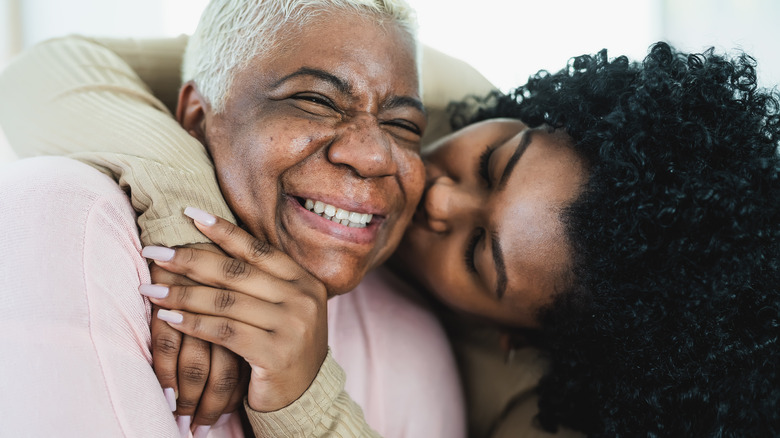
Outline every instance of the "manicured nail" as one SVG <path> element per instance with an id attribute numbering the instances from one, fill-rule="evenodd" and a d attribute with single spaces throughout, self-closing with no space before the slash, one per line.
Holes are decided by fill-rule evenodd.
<path id="1" fill-rule="evenodd" d="M 199 223 L 205 226 L 213 226 L 216 222 L 216 217 L 204 211 L 194 207 L 188 207 L 184 209 L 184 214 Z"/>
<path id="2" fill-rule="evenodd" d="M 148 297 L 161 299 L 167 297 L 169 292 L 169 288 L 165 286 L 149 284 L 143 284 L 139 286 L 139 293 L 143 295 Z"/>
<path id="3" fill-rule="evenodd" d="M 144 257 L 158 261 L 169 261 L 173 258 L 175 254 L 175 250 L 170 248 L 158 246 L 148 246 L 142 249 L 142 254 Z"/>
<path id="4" fill-rule="evenodd" d="M 179 416 L 176 421 L 178 426 L 179 431 L 182 438 L 188 438 L 190 435 L 191 416 Z"/>
<path id="5" fill-rule="evenodd" d="M 176 410 L 176 401 L 175 392 L 173 388 L 165 388 L 163 389 L 165 398 L 168 404 L 171 411 L 172 412 Z"/>
<path id="6" fill-rule="evenodd" d="M 195 428 L 194 437 L 195 438 L 206 438 L 211 426 L 206 425 L 202 425 Z"/>
<path id="7" fill-rule="evenodd" d="M 164 309 L 160 309 L 157 313 L 158 319 L 171 323 L 178 324 L 183 321 L 183 315 L 180 313 Z"/>

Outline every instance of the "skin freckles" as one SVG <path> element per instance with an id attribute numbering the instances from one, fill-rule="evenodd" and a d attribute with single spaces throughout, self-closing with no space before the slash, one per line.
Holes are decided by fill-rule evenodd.
<path id="1" fill-rule="evenodd" d="M 510 327 L 533 328 L 537 326 L 536 313 L 561 287 L 570 265 L 570 250 L 560 218 L 561 209 L 573 202 L 582 189 L 587 173 L 584 163 L 571 147 L 570 139 L 564 134 L 543 128 L 530 130 L 517 120 L 496 119 L 475 124 L 449 136 L 427 150 L 424 157 L 427 174 L 426 193 L 393 261 L 397 266 L 412 273 L 422 286 L 451 307 L 463 313 Z"/>
<path id="2" fill-rule="evenodd" d="M 326 284 L 330 296 L 352 290 L 367 271 L 384 261 L 398 244 L 420 198 L 424 183 L 424 170 L 418 149 L 427 121 L 420 99 L 413 41 L 395 25 L 382 26 L 358 17 L 325 15 L 303 30 L 294 30 L 294 45 L 284 44 L 263 59 L 256 59 L 237 74 L 222 114 L 213 113 L 191 84 L 183 89 L 180 98 L 180 123 L 194 130 L 207 147 L 216 165 L 218 180 L 229 206 L 252 235 L 267 239 Z M 374 214 L 374 219 L 364 228 L 352 228 L 334 223 L 304 208 L 306 199 L 323 202 L 351 212 Z M 322 45 L 322 34 L 333 36 L 330 44 Z"/>

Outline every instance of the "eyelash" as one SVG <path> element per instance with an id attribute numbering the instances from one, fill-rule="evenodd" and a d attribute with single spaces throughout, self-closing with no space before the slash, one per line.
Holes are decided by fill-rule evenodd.
<path id="1" fill-rule="evenodd" d="M 386 122 L 386 124 L 398 127 L 404 129 L 417 135 L 421 135 L 421 132 L 419 128 L 415 125 L 408 122 L 398 121 L 388 121 L 390 122 Z"/>
<path id="2" fill-rule="evenodd" d="M 464 256 L 464 260 L 468 270 L 473 273 L 478 273 L 475 265 L 474 255 L 477 245 L 485 233 L 483 229 L 478 228 L 471 237 L 468 242 Z"/>
<path id="3" fill-rule="evenodd" d="M 498 147 L 494 145 L 491 145 L 482 152 L 479 158 L 478 163 L 478 173 L 480 177 L 487 183 L 489 188 L 491 186 L 491 182 L 489 172 L 489 161 L 493 151 Z"/>

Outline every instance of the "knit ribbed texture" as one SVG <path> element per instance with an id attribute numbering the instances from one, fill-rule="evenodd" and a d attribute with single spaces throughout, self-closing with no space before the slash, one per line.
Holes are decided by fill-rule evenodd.
<path id="1" fill-rule="evenodd" d="M 316 436 L 351 437 L 376 437 L 380 436 L 365 423 L 361 409 L 349 397 L 344 390 L 346 376 L 343 370 L 336 362 L 329 351 L 326 358 L 310 388 L 294 403 L 278 411 L 264 413 L 252 410 L 245 398 L 245 409 L 257 437 L 312 437 Z"/>
<path id="2" fill-rule="evenodd" d="M 83 38 L 68 37 L 51 40 L 25 52 L 0 75 L 0 121 L 8 140 L 20 157 L 40 155 L 67 155 L 93 165 L 119 182 L 123 189 L 130 192 L 133 207 L 139 214 L 138 223 L 142 231 L 141 238 L 143 244 L 173 246 L 208 241 L 181 212 L 188 206 L 194 206 L 236 222 L 221 195 L 212 164 L 204 147 L 180 127 L 163 104 L 153 96 L 131 67 L 106 48 Z"/>

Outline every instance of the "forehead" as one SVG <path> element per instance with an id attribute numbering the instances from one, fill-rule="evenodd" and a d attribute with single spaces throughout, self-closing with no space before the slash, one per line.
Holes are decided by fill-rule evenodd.
<path id="1" fill-rule="evenodd" d="M 497 232 L 506 251 L 506 266 L 511 267 L 508 271 L 508 295 L 523 293 L 526 297 L 530 291 L 546 291 L 545 296 L 555 290 L 561 271 L 569 267 L 571 254 L 561 217 L 562 210 L 577 198 L 585 181 L 586 171 L 582 160 L 571 147 L 568 138 L 559 134 L 551 134 L 542 130 L 534 130 L 532 139 L 515 168 L 502 194 L 494 205 L 493 209 Z"/>
<path id="2" fill-rule="evenodd" d="M 395 93 L 419 98 L 419 79 L 416 56 L 417 50 L 415 39 L 391 19 L 347 13 L 343 14 L 324 13 L 301 25 L 291 23 L 281 28 L 276 46 L 264 56 L 253 61 L 249 70 L 268 79 L 278 79 L 302 67 L 324 70 L 346 80 L 354 87 L 361 87 L 379 92 L 392 88 Z"/>

